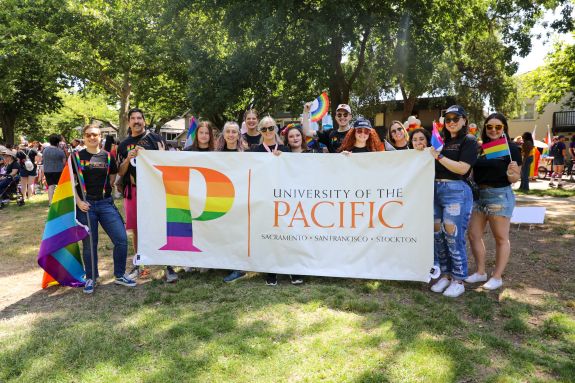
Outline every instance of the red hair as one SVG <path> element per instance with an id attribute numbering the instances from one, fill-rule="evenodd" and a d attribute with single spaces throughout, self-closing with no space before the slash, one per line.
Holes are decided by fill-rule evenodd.
<path id="1" fill-rule="evenodd" d="M 381 141 L 377 133 L 374 129 L 370 129 L 370 133 L 366 143 L 366 146 L 369 151 L 385 151 L 384 145 Z M 356 140 L 355 135 L 355 128 L 351 128 L 345 137 L 338 151 L 351 151 L 355 145 Z"/>

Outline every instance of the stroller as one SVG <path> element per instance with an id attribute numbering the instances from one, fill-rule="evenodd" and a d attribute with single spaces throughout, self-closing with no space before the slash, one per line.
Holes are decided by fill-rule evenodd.
<path id="1" fill-rule="evenodd" d="M 8 183 L 4 182 L 1 190 L 0 191 L 0 209 L 4 208 L 9 202 L 15 200 L 18 206 L 24 205 L 24 199 L 23 195 L 21 191 L 19 182 L 21 176 L 17 175 L 7 182 Z"/>

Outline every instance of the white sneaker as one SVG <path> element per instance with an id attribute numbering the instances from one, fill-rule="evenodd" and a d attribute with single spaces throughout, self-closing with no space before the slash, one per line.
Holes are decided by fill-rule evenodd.
<path id="1" fill-rule="evenodd" d="M 494 290 L 500 288 L 503 284 L 503 283 L 502 279 L 499 279 L 492 277 L 486 283 L 482 285 L 482 288 L 489 290 Z"/>
<path id="2" fill-rule="evenodd" d="M 436 283 L 431 287 L 431 291 L 438 293 L 441 293 L 449 286 L 450 282 L 448 278 L 443 277 Z"/>
<path id="3" fill-rule="evenodd" d="M 444 296 L 453 298 L 457 297 L 461 295 L 465 292 L 464 284 L 460 281 L 452 280 L 449 286 L 443 293 Z"/>
<path id="4" fill-rule="evenodd" d="M 476 272 L 464 280 L 467 283 L 473 284 L 474 283 L 483 282 L 487 281 L 487 274 L 480 274 Z"/>

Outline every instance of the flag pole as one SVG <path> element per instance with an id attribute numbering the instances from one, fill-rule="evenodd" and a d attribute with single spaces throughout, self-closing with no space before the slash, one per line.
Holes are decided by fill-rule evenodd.
<path id="1" fill-rule="evenodd" d="M 88 235 L 89 235 L 90 253 L 91 262 L 92 270 L 92 280 L 95 284 L 95 262 L 93 250 L 93 240 L 92 233 L 93 233 L 91 225 L 89 216 L 89 212 L 85 212 L 86 216 L 87 225 L 89 230 Z M 74 180 L 80 185 L 78 164 L 77 164 L 75 155 L 74 155 L 73 151 L 69 150 L 71 158 L 72 165 L 75 170 L 74 174 Z M 84 190 L 82 186 L 80 186 L 81 198 L 83 202 L 86 202 L 86 196 Z M 82 262 L 84 259 L 82 256 Z M 74 188 L 76 187 L 74 184 Z"/>

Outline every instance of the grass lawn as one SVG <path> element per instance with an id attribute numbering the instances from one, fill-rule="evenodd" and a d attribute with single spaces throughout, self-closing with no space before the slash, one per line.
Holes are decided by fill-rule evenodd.
<path id="1" fill-rule="evenodd" d="M 54 287 L 40 291 L 41 272 L 35 262 L 47 210 L 46 196 L 37 196 L 23 207 L 12 205 L 1 211 L 0 251 L 3 268 L 0 272 L 0 382 L 373 382 L 575 382 L 575 321 L 574 202 L 567 198 L 564 205 L 552 204 L 547 224 L 540 227 L 512 229 L 512 258 L 504 277 L 505 287 L 496 293 L 471 288 L 459 299 L 450 299 L 430 292 L 428 286 L 420 283 L 309 277 L 304 285 L 293 286 L 282 276 L 277 287 L 265 287 L 262 275 L 254 274 L 231 285 L 221 282 L 227 271 L 213 270 L 206 273 L 179 273 L 180 279 L 176 284 L 164 284 L 160 267 L 153 269 L 152 278 L 141 280 L 137 288 L 131 289 L 112 284 L 111 244 L 102 232 L 100 245 L 102 282 L 92 296 L 85 296 L 80 289 Z M 488 269 L 492 270 L 494 261 L 493 242 L 488 233 Z"/>

